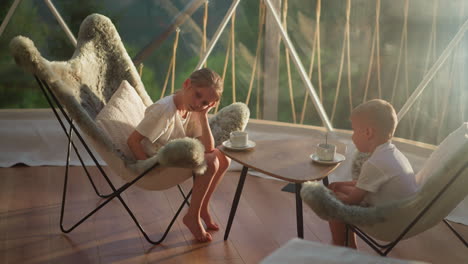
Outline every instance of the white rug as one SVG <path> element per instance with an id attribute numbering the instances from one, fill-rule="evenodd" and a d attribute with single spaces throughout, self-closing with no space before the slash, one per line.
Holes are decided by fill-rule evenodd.
<path id="1" fill-rule="evenodd" d="M 68 140 L 51 110 L 45 109 L 21 109 L 17 110 L 0 110 L 0 150 L 0 167 L 9 167 L 21 163 L 30 166 L 43 166 L 47 165 L 56 166 L 64 166 L 66 161 L 66 154 Z M 72 153 L 70 161 L 70 165 L 80 165 L 80 162 L 72 148 Z M 95 165 L 91 158 L 86 154 L 81 155 L 85 165 Z M 81 154 L 87 152 L 77 140 L 75 135 L 76 145 Z M 97 155 L 98 161 L 101 165 L 105 165 L 105 162 Z"/>

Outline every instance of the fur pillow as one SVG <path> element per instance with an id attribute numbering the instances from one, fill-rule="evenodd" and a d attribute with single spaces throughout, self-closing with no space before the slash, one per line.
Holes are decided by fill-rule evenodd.
<path id="1" fill-rule="evenodd" d="M 96 125 L 105 132 L 115 146 L 115 148 L 122 152 L 127 159 L 135 159 L 127 144 L 127 140 L 130 135 L 138 124 L 143 118 L 146 107 L 134 88 L 125 80 L 121 82 L 121 83 L 117 91 L 114 93 L 109 101 L 96 117 Z"/>

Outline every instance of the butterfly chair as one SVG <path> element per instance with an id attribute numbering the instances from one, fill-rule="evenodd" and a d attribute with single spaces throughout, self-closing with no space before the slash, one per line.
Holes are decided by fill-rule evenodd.
<path id="1" fill-rule="evenodd" d="M 144 161 L 136 161 L 128 148 L 126 141 L 130 133 L 143 117 L 145 108 L 153 103 L 148 95 L 132 61 L 126 51 L 112 22 L 105 16 L 94 14 L 87 17 L 80 26 L 76 49 L 71 59 L 67 61 L 49 61 L 42 57 L 30 39 L 20 36 L 14 38 L 10 44 L 11 51 L 17 64 L 25 70 L 34 74 L 38 83 L 68 139 L 68 144 L 60 220 L 60 229 L 66 233 L 70 232 L 116 197 L 122 204 L 149 243 L 158 244 L 163 241 L 183 207 L 187 203 L 192 191 L 185 195 L 180 187 L 184 200 L 161 238 L 157 241 L 152 240 L 140 225 L 137 219 L 120 195 L 132 185 L 151 190 L 161 190 L 175 186 L 191 177 L 204 172 L 206 168 L 203 145 L 196 139 L 184 138 L 171 141 L 159 150 L 155 155 Z M 69 163 L 71 148 L 75 151 L 96 194 L 105 199 L 102 203 L 69 228 L 64 228 L 63 222 L 68 180 Z M 249 110 L 245 104 L 236 103 L 222 109 L 214 116 L 210 118 L 210 124 L 217 145 L 228 138 L 231 131 L 244 130 L 249 118 Z M 108 194 L 100 194 L 75 145 L 74 134 L 92 159 L 112 191 Z M 123 178 L 126 183 L 117 188 L 100 165 L 91 148 L 99 154 L 111 170 Z M 191 170 L 194 174 L 189 173 L 182 177 L 161 177 L 160 170 L 166 167 L 175 167 L 181 170 Z"/>
<path id="2" fill-rule="evenodd" d="M 373 207 L 363 207 L 344 204 L 336 198 L 330 190 L 322 185 L 311 182 L 305 183 L 301 192 L 302 198 L 319 217 L 325 220 L 338 220 L 346 223 L 348 231 L 354 232 L 379 254 L 386 256 L 400 240 L 409 238 L 425 231 L 443 221 L 464 244 L 468 247 L 467 241 L 444 219 L 468 194 L 468 148 L 468 123 L 464 123 L 461 127 L 450 134 L 436 149 L 425 163 L 423 168 L 416 175 L 416 179 L 419 186 L 419 191 L 410 197 L 386 204 Z"/>

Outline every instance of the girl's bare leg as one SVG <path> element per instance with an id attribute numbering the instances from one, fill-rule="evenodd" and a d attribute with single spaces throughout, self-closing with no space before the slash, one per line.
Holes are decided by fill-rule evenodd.
<path id="1" fill-rule="evenodd" d="M 209 202 L 215 190 L 219 184 L 230 164 L 231 160 L 227 157 L 221 152 L 217 148 L 213 152 L 215 154 L 219 164 L 219 167 L 212 180 L 209 188 L 206 194 L 201 207 L 201 217 L 205 223 L 207 229 L 215 230 L 219 230 L 219 226 L 213 221 L 211 215 L 209 211 Z"/>
<path id="2" fill-rule="evenodd" d="M 205 174 L 197 176 L 194 181 L 192 193 L 191 203 L 187 213 L 183 218 L 183 222 L 188 228 L 198 241 L 203 242 L 211 241 L 212 239 L 211 235 L 205 230 L 201 222 L 200 216 L 202 204 L 205 197 L 210 187 L 211 182 L 219 167 L 219 163 L 215 154 L 211 153 L 204 155 L 207 163 L 207 169 Z"/>

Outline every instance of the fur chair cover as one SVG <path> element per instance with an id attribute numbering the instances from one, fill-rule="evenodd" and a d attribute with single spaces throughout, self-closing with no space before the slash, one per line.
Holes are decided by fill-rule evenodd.
<path id="1" fill-rule="evenodd" d="M 336 198 L 332 191 L 325 187 L 321 183 L 314 181 L 303 183 L 303 189 L 301 189 L 301 196 L 306 203 L 310 206 L 319 217 L 325 220 L 339 219 L 340 220 L 346 220 L 345 222 L 359 225 L 372 224 L 385 221 L 385 211 L 396 208 L 393 206 L 389 206 L 389 208 L 379 207 L 364 207 L 360 206 L 346 205 Z"/>
<path id="2" fill-rule="evenodd" d="M 362 166 L 365 162 L 370 157 L 370 153 L 367 153 L 356 151 L 353 156 L 351 171 L 351 175 L 353 180 L 357 180 L 359 176 Z"/>
<path id="3" fill-rule="evenodd" d="M 195 173 L 203 173 L 206 168 L 204 160 L 204 149 L 200 141 L 187 138 L 172 141 L 159 151 L 157 155 L 145 161 L 137 161 L 125 157 L 113 144 L 103 131 L 96 126 L 95 119 L 97 115 L 108 102 L 123 80 L 127 80 L 135 89 L 145 105 L 149 106 L 153 103 L 146 91 L 134 65 L 123 45 L 117 31 L 109 18 L 98 14 L 91 14 L 81 24 L 77 40 L 77 47 L 71 58 L 67 61 L 49 61 L 43 57 L 30 39 L 22 36 L 14 37 L 10 43 L 11 52 L 17 64 L 26 71 L 31 73 L 47 83 L 60 102 L 94 148 L 114 171 L 126 180 L 130 180 L 134 178 L 157 162 L 163 166 L 188 168 L 192 168 Z M 227 107 L 214 116 L 210 122 L 213 129 L 216 143 L 222 141 L 231 131 L 245 129 L 249 116 L 249 110 L 245 104 L 238 103 Z M 181 182 L 175 182 L 171 185 L 176 185 Z"/>
<path id="4" fill-rule="evenodd" d="M 248 107 L 243 103 L 237 102 L 225 107 L 220 110 L 217 114 L 210 118 L 209 122 L 212 133 L 215 140 L 215 145 L 217 146 L 230 137 L 230 132 L 235 131 L 243 131 L 246 127 L 250 116 L 250 112 Z"/>
<path id="5" fill-rule="evenodd" d="M 320 217 L 325 220 L 337 220 L 357 226 L 370 235 L 377 239 L 385 241 L 393 241 L 437 195 L 451 180 L 458 176 L 456 179 L 423 216 L 409 231 L 404 238 L 408 238 L 429 229 L 440 222 L 468 195 L 468 150 L 468 123 L 465 123 L 458 129 L 450 134 L 431 155 L 420 172 L 416 175 L 416 179 L 421 179 L 419 191 L 409 198 L 374 207 L 364 207 L 347 205 L 338 200 L 329 189 L 318 183 L 312 182 L 304 183 L 301 192 L 301 196 L 308 206 Z M 358 158 L 354 161 L 362 163 L 362 159 Z"/>

